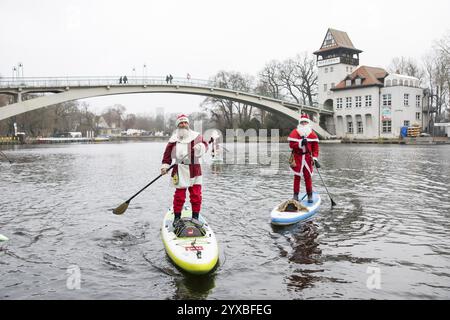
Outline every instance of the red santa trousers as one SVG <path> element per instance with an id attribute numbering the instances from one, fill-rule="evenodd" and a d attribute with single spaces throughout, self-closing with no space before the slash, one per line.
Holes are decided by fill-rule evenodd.
<path id="1" fill-rule="evenodd" d="M 303 170 L 303 176 L 305 180 L 306 192 L 309 194 L 313 192 L 312 180 L 310 172 L 308 171 L 306 167 L 304 167 Z M 297 175 L 294 175 L 294 193 L 300 193 L 300 188 L 301 176 Z"/>
<path id="2" fill-rule="evenodd" d="M 202 195 L 201 186 L 199 183 L 188 188 L 189 192 L 192 209 L 193 212 L 199 213 L 201 209 Z M 186 196 L 186 188 L 177 188 L 174 195 L 173 204 L 173 209 L 175 213 L 180 213 L 182 210 L 185 202 Z"/>

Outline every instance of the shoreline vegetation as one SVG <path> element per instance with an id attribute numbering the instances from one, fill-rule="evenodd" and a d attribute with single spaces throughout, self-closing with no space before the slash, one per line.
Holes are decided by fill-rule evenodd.
<path id="1" fill-rule="evenodd" d="M 87 143 L 136 142 L 166 142 L 170 137 L 152 136 L 112 136 L 110 137 L 80 138 L 28 138 L 23 141 L 17 138 L 9 137 L 0 137 L 0 145 L 14 145 L 49 144 Z M 373 139 L 347 139 L 321 140 L 318 142 L 321 144 L 405 144 L 409 145 L 450 144 L 450 138 L 446 137 L 419 137 L 415 138 L 403 138 L 389 139 L 385 138 Z M 234 142 L 245 142 L 249 143 L 266 142 L 271 143 L 271 137 L 251 137 L 241 138 L 235 137 Z M 287 136 L 279 137 L 278 143 L 288 143 Z"/>

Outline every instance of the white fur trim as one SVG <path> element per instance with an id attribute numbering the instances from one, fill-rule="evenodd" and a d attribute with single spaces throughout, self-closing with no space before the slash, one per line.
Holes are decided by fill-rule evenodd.
<path id="1" fill-rule="evenodd" d="M 166 169 L 166 170 L 170 168 L 170 165 L 168 164 L 162 164 L 161 167 L 161 169 Z"/>
<path id="2" fill-rule="evenodd" d="M 175 131 L 169 140 L 169 143 L 175 143 L 173 142 L 184 143 L 189 143 L 195 139 L 199 134 L 199 133 L 192 130 L 189 130 L 189 135 L 184 138 L 181 141 L 177 135 L 176 129 Z"/>
<path id="3" fill-rule="evenodd" d="M 290 167 L 290 169 L 295 175 L 302 176 L 303 174 L 303 170 L 306 166 L 307 171 L 309 172 L 311 177 L 312 177 L 314 173 L 311 169 L 306 162 L 306 157 L 304 156 L 302 156 L 302 164 L 299 172 L 297 172 Z"/>
<path id="4" fill-rule="evenodd" d="M 310 122 L 312 121 L 308 118 L 300 118 L 299 123 L 304 122 L 312 123 Z"/>
<path id="5" fill-rule="evenodd" d="M 177 128 L 178 126 L 181 122 L 187 122 L 189 125 L 189 119 L 186 117 L 181 117 L 176 120 L 176 124 Z"/>

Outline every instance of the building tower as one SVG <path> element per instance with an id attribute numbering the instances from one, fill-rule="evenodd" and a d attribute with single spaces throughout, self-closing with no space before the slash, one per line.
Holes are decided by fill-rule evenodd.
<path id="1" fill-rule="evenodd" d="M 363 51 L 356 49 L 348 36 L 346 32 L 328 28 L 325 38 L 320 49 L 313 53 L 317 56 L 318 78 L 318 101 L 319 105 L 327 106 L 331 108 L 336 104 L 333 102 L 331 88 L 333 88 L 349 74 L 353 72 L 359 64 L 359 53 L 362 53 Z"/>

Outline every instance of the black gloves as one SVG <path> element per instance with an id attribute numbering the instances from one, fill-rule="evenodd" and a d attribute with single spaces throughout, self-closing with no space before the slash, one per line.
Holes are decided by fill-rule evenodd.
<path id="1" fill-rule="evenodd" d="M 314 163 L 315 167 L 319 169 L 320 167 L 321 169 L 321 166 L 317 159 L 314 159 Z"/>
<path id="2" fill-rule="evenodd" d="M 303 137 L 301 144 L 302 148 L 304 146 L 306 146 L 307 142 L 307 141 L 306 137 Z"/>

